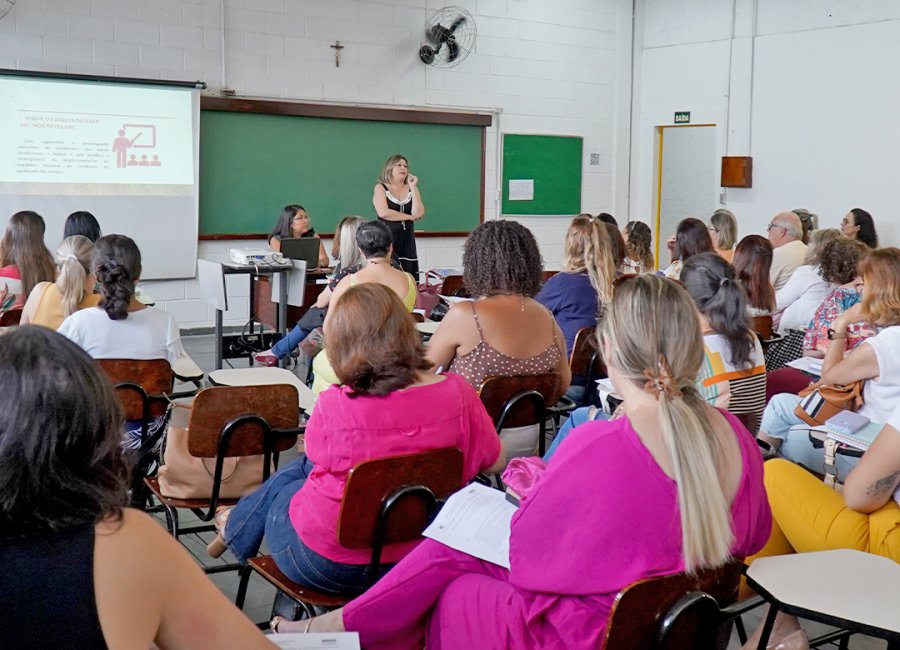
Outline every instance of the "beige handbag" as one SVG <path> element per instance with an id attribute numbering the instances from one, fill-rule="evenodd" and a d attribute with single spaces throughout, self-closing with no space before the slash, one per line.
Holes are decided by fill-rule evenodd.
<path id="1" fill-rule="evenodd" d="M 189 423 L 193 400 L 173 402 L 163 455 L 163 463 L 158 472 L 160 490 L 163 496 L 180 499 L 211 499 L 216 458 L 202 458 L 189 454 Z M 223 499 L 236 499 L 253 491 L 261 484 L 263 465 L 263 455 L 232 458 L 225 458 L 219 497 Z"/>

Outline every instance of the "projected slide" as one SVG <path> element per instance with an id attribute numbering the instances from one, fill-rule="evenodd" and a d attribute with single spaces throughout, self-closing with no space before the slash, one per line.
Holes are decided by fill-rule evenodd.
<path id="1" fill-rule="evenodd" d="M 194 277 L 196 264 L 198 221 L 199 90 L 193 87 L 161 84 L 145 85 L 123 82 L 47 77 L 24 77 L 0 72 L 0 233 L 10 215 L 24 209 L 39 212 L 46 222 L 45 244 L 52 250 L 57 249 L 67 215 L 85 209 L 96 216 L 104 233 L 119 233 L 134 238 L 142 252 L 144 280 Z"/>
<path id="2" fill-rule="evenodd" d="M 191 93 L 137 86 L 86 85 L 65 81 L 8 79 L 3 84 L 0 96 L 0 142 L 9 143 L 7 153 L 0 158 L 0 183 L 41 183 L 90 184 L 95 186 L 92 193 L 119 193 L 109 185 L 194 185 Z M 160 187 L 151 192 L 159 195 Z"/>

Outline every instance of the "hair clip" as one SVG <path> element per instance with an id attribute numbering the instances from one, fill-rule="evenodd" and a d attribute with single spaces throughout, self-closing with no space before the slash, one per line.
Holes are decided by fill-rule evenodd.
<path id="1" fill-rule="evenodd" d="M 671 398 L 680 398 L 682 393 L 675 384 L 671 369 L 664 355 L 660 352 L 658 362 L 658 367 L 656 373 L 648 368 L 643 373 L 647 380 L 644 385 L 644 390 L 655 395 L 658 399 L 661 393 L 665 393 Z"/>

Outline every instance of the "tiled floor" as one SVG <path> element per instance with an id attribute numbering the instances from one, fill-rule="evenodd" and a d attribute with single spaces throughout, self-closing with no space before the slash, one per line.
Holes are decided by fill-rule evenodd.
<path id="1" fill-rule="evenodd" d="M 251 579 L 245 603 L 244 610 L 253 621 L 259 623 L 269 619 L 276 590 L 255 575 Z M 214 368 L 214 337 L 209 335 L 183 337 L 184 346 L 188 353 L 206 373 Z M 181 541 L 203 567 L 234 562 L 229 551 L 218 560 L 211 559 L 206 552 L 206 546 L 215 533 L 202 533 L 182 536 Z M 238 576 L 235 571 L 217 574 L 211 574 L 211 578 L 230 599 L 234 600 L 238 584 Z M 857 635 L 852 638 L 849 646 L 851 650 L 872 650 L 885 648 L 887 643 L 873 638 Z M 748 631 L 752 631 L 760 621 L 763 609 L 759 609 L 744 616 Z M 829 629 L 822 626 L 806 622 L 803 627 L 813 635 L 821 634 Z M 181 526 L 188 526 L 197 521 L 189 512 L 182 516 Z M 740 648 L 736 633 L 733 632 L 729 650 L 734 650 Z M 300 378 L 305 378 L 306 368 L 303 364 L 293 369 Z M 236 367 L 247 367 L 248 360 L 235 360 L 230 363 Z M 290 457 L 282 456 L 284 462 L 289 461 Z"/>

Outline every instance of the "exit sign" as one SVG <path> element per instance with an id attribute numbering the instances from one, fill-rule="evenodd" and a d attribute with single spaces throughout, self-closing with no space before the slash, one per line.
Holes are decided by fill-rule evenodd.
<path id="1" fill-rule="evenodd" d="M 674 112 L 674 124 L 686 124 L 690 123 L 690 111 L 683 111 L 679 112 Z"/>

